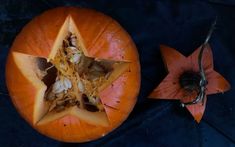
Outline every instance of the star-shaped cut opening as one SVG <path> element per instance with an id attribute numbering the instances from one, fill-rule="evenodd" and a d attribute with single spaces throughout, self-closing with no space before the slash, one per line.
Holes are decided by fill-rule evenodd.
<path id="1" fill-rule="evenodd" d="M 14 59 L 18 67 L 24 75 L 33 85 L 37 90 L 37 94 L 35 98 L 33 117 L 33 121 L 34 125 L 41 125 L 63 117 L 67 115 L 73 115 L 86 122 L 95 125 L 108 126 L 109 122 L 105 110 L 105 108 L 102 103 L 102 99 L 99 97 L 99 93 L 103 90 L 129 68 L 129 61 L 117 61 L 105 59 L 99 59 L 94 57 L 90 57 L 86 49 L 81 36 L 71 16 L 68 15 L 58 34 L 52 49 L 47 59 L 27 54 L 17 52 L 13 52 Z"/>

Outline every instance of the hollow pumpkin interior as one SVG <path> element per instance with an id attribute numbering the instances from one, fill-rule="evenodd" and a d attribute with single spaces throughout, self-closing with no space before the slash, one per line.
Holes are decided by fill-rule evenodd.
<path id="1" fill-rule="evenodd" d="M 80 34 L 71 16 L 68 16 L 65 21 L 59 32 L 49 55 L 47 59 L 17 52 L 13 52 L 13 55 L 15 62 L 22 73 L 34 86 L 37 90 L 37 94 L 36 94 L 33 113 L 33 125 L 41 125 L 63 117 L 67 115 L 72 115 L 77 117 L 80 119 L 85 121 L 90 124 L 95 125 L 108 126 L 109 122 L 102 103 L 102 99 L 99 98 L 99 92 L 101 91 L 109 85 L 124 72 L 129 68 L 129 61 L 114 61 L 89 57 Z"/>

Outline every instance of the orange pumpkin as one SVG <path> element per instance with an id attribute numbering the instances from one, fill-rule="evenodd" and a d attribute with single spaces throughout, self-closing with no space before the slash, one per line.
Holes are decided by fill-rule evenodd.
<path id="1" fill-rule="evenodd" d="M 81 142 L 90 141 L 102 137 L 117 127 L 126 119 L 136 103 L 136 99 L 140 86 L 140 69 L 138 55 L 135 45 L 126 31 L 115 21 L 111 18 L 101 13 L 87 9 L 71 7 L 60 7 L 46 12 L 35 18 L 27 24 L 16 38 L 10 50 L 6 67 L 6 80 L 8 89 L 12 100 L 17 110 L 28 123 L 39 132 L 54 139 L 67 142 Z M 101 62 L 106 64 L 105 60 L 112 66 L 108 72 L 100 72 Z M 96 111 L 87 110 L 87 102 L 97 109 Z M 89 67 L 83 68 L 83 60 L 86 64 L 89 60 Z M 47 100 L 48 93 L 52 93 L 52 100 Z M 86 77 L 96 73 L 95 78 L 90 79 Z M 46 68 L 41 68 L 40 66 L 45 67 L 49 62 L 51 66 Z M 72 35 L 75 36 L 75 45 L 73 45 L 73 40 Z M 82 69 L 87 71 L 77 75 Z M 90 85 L 94 84 L 90 90 L 86 87 Z M 94 73 L 90 72 L 94 64 Z M 44 80 L 49 74 L 51 78 Z M 55 72 L 50 71 L 50 68 L 54 68 Z M 63 101 L 61 106 L 58 99 Z M 61 94 L 55 93 L 62 90 Z M 82 89 L 78 81 L 82 83 Z M 102 81 L 98 85 L 96 81 Z M 84 95 L 88 98 L 84 101 Z M 68 57 L 70 51 L 72 55 Z M 52 82 L 48 86 L 47 82 Z M 58 107 L 63 109 L 58 110 Z M 90 101 L 97 100 L 94 102 Z"/>

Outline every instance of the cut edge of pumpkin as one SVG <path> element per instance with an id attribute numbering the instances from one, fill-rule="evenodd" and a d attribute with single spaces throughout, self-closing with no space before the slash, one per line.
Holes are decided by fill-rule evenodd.
<path id="1" fill-rule="evenodd" d="M 105 112 L 90 112 L 79 108 L 75 106 L 74 106 L 58 113 L 54 112 L 50 112 L 45 115 L 42 119 L 38 121 L 37 125 L 43 125 L 52 121 L 55 120 L 59 119 L 65 116 L 70 115 L 77 117 L 86 122 L 90 124 L 97 125 L 99 125 L 105 127 L 109 126 L 109 122 L 108 120 Z"/>
<path id="2" fill-rule="evenodd" d="M 60 29 L 58 34 L 52 47 L 50 54 L 48 55 L 48 59 L 47 59 L 48 61 L 54 59 L 55 55 L 56 55 L 57 51 L 60 47 L 62 44 L 64 39 L 67 35 L 68 32 L 72 32 L 76 34 L 75 35 L 79 38 L 79 41 L 77 42 L 86 56 L 88 56 L 88 53 L 85 47 L 84 42 L 80 34 L 79 30 L 78 30 L 74 21 L 75 20 L 73 20 L 71 15 L 68 15 Z"/>
<path id="3" fill-rule="evenodd" d="M 45 102 L 43 98 L 46 91 L 47 87 L 37 76 L 35 71 L 38 70 L 36 65 L 36 59 L 37 57 L 30 55 L 25 54 L 17 52 L 13 52 L 13 58 L 17 66 L 20 70 L 26 79 L 28 79 L 36 89 L 37 92 L 35 98 L 36 102 L 35 100 L 33 114 L 33 124 L 35 124 L 46 112 L 49 107 L 45 104 Z M 41 111 L 38 111 L 39 110 Z"/>
<path id="4" fill-rule="evenodd" d="M 108 80 L 107 80 L 99 87 L 99 91 L 101 91 L 105 89 L 107 87 L 114 81 L 122 74 L 127 70 L 130 65 L 130 62 L 119 62 L 113 65 L 115 66 L 112 68 L 116 69 L 114 70 L 113 71 L 109 77 Z"/>

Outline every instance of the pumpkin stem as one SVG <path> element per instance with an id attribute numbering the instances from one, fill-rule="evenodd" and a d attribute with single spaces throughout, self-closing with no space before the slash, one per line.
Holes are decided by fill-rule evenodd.
<path id="1" fill-rule="evenodd" d="M 200 86 L 199 92 L 198 95 L 193 101 L 185 103 L 181 103 L 182 108 L 183 107 L 187 105 L 197 104 L 198 102 L 202 102 L 202 104 L 204 104 L 204 100 L 206 88 L 207 83 L 208 84 L 205 73 L 203 66 L 202 60 L 202 56 L 207 44 L 210 39 L 213 32 L 214 31 L 217 20 L 217 17 L 216 17 L 210 28 L 210 29 L 204 42 L 201 47 L 198 57 L 198 61 L 200 76 L 201 77 L 199 86 Z"/>
<path id="2" fill-rule="evenodd" d="M 180 76 L 179 81 L 181 87 L 185 90 L 189 92 L 195 91 L 199 92 L 200 86 L 200 81 L 201 77 L 200 77 L 199 73 L 192 71 L 187 71 L 185 72 Z"/>

